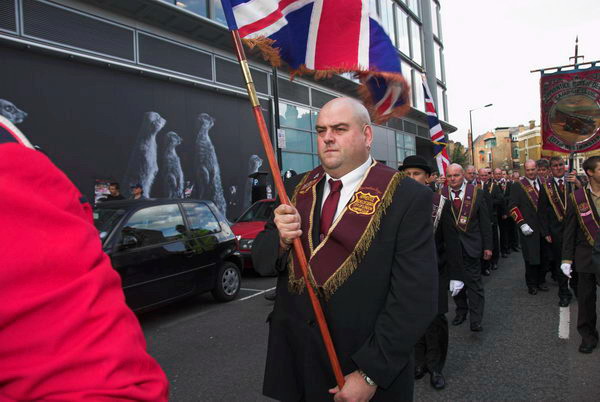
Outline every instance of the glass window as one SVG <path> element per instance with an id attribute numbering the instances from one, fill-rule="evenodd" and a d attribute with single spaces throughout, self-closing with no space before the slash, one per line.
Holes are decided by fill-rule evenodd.
<path id="1" fill-rule="evenodd" d="M 380 19 L 385 31 L 391 39 L 392 43 L 396 43 L 395 36 L 396 38 L 394 27 L 393 4 L 393 0 L 383 0 L 380 4 Z"/>
<path id="2" fill-rule="evenodd" d="M 440 117 L 444 116 L 445 105 L 444 98 L 444 89 L 440 86 L 438 84 L 437 89 L 437 109 L 438 117 Z"/>
<path id="3" fill-rule="evenodd" d="M 282 153 L 283 171 L 293 170 L 299 173 L 309 171 L 313 169 L 315 165 L 313 165 L 313 155 L 309 154 L 302 154 L 287 152 Z"/>
<path id="4" fill-rule="evenodd" d="M 436 42 L 434 42 L 434 56 L 435 60 L 436 78 L 444 82 L 443 58 L 443 50 L 440 45 Z"/>
<path id="5" fill-rule="evenodd" d="M 184 203 L 183 207 L 187 216 L 191 231 L 197 232 L 197 234 L 202 235 L 219 232 L 221 229 L 217 219 L 208 206 L 202 203 Z"/>
<path id="6" fill-rule="evenodd" d="M 408 24 L 409 18 L 405 11 L 403 11 L 400 7 L 396 7 L 397 46 L 400 51 L 406 55 L 410 55 L 410 46 L 409 39 Z"/>
<path id="7" fill-rule="evenodd" d="M 261 221 L 265 221 L 269 220 L 275 208 L 275 202 L 271 201 L 265 201 L 261 202 L 258 202 L 252 205 L 235 223 L 246 222 Z"/>
<path id="8" fill-rule="evenodd" d="M 280 123 L 282 127 L 298 128 L 299 129 L 309 130 L 313 129 L 311 119 L 311 115 L 310 110 L 306 108 L 289 105 L 284 103 L 280 103 L 279 111 L 280 117 Z"/>
<path id="9" fill-rule="evenodd" d="M 284 130 L 285 134 L 286 144 L 285 151 L 294 151 L 311 153 L 312 151 L 311 136 L 314 136 L 309 132 L 303 131 L 286 128 Z"/>
<path id="10" fill-rule="evenodd" d="M 404 147 L 404 135 L 400 133 L 396 133 L 396 146 L 399 147 Z"/>
<path id="11" fill-rule="evenodd" d="M 221 0 L 212 0 L 213 10 L 213 14 L 212 19 L 224 25 L 228 25 L 227 24 L 225 16 L 222 5 Z"/>
<path id="12" fill-rule="evenodd" d="M 421 29 L 420 25 L 415 22 L 414 20 L 410 20 L 411 37 L 412 51 L 411 57 L 413 61 L 422 66 L 422 61 L 421 38 Z"/>
<path id="13" fill-rule="evenodd" d="M 136 212 L 129 220 L 123 229 L 123 236 L 133 236 L 136 242 L 136 246 L 139 247 L 162 243 L 181 238 L 185 230 L 184 222 L 177 204 L 169 204 L 145 208 Z"/>
<path id="14" fill-rule="evenodd" d="M 178 0 L 174 3 L 178 6 L 188 11 L 207 17 L 207 0 Z"/>
<path id="15" fill-rule="evenodd" d="M 413 150 L 416 149 L 415 144 L 415 137 L 411 135 L 406 135 L 405 138 L 405 148 Z"/>
<path id="16" fill-rule="evenodd" d="M 420 1 L 418 0 L 408 0 L 407 3 L 410 9 L 418 16 L 420 16 Z"/>
<path id="17" fill-rule="evenodd" d="M 415 102 L 414 107 L 421 111 L 425 111 L 425 102 L 423 84 L 421 74 L 415 70 L 414 73 L 415 77 L 412 88 L 414 95 Z"/>
<path id="18" fill-rule="evenodd" d="M 438 19 L 439 13 L 437 5 L 434 0 L 429 0 L 431 4 L 430 9 L 431 7 L 431 14 L 432 26 L 434 35 L 438 36 L 439 39 L 439 26 Z"/>

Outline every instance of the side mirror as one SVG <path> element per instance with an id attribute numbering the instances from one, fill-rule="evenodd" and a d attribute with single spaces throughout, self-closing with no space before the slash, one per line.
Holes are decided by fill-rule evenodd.
<path id="1" fill-rule="evenodd" d="M 138 241 L 136 237 L 132 235 L 128 234 L 124 234 L 122 238 L 121 245 L 121 249 L 131 248 L 137 245 Z"/>

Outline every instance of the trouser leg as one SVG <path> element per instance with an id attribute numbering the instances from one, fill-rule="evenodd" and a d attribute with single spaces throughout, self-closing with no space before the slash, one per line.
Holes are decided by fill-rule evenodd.
<path id="1" fill-rule="evenodd" d="M 466 295 L 467 299 L 471 325 L 481 323 L 483 317 L 484 305 L 484 289 L 481 275 L 480 262 L 479 258 L 473 258 L 463 254 L 463 259 L 465 266 L 465 283 Z"/>
<path id="2" fill-rule="evenodd" d="M 594 274 L 580 272 L 578 280 L 578 314 L 577 329 L 582 338 L 582 342 L 588 345 L 597 344 L 598 342 L 598 333 L 596 327 L 597 322 L 596 307 L 596 279 Z"/>
<path id="3" fill-rule="evenodd" d="M 540 283 L 540 280 L 542 276 L 540 273 L 541 271 L 541 265 L 535 265 L 525 262 L 525 276 L 526 284 L 528 288 L 537 288 Z"/>
<path id="4" fill-rule="evenodd" d="M 492 256 L 491 260 L 491 264 L 495 265 L 498 264 L 499 257 L 500 251 L 499 236 L 499 232 L 497 223 L 492 224 L 493 243 Z"/>
<path id="5" fill-rule="evenodd" d="M 468 312 L 468 307 L 467 296 L 466 285 L 457 295 L 453 297 L 456 307 L 456 315 L 459 316 L 466 316 Z"/>
<path id="6" fill-rule="evenodd" d="M 552 266 L 554 278 L 555 278 L 558 284 L 558 295 L 560 299 L 571 299 L 572 297 L 571 291 L 569 289 L 569 278 L 565 276 L 560 268 L 562 257 L 562 243 L 559 239 L 555 241 L 553 238 L 552 248 L 553 254 L 553 262 Z"/>
<path id="7" fill-rule="evenodd" d="M 431 371 L 442 372 L 446 360 L 448 348 L 448 323 L 445 314 L 438 314 L 430 325 L 425 335 L 427 347 L 426 354 L 427 367 Z"/>
<path id="8" fill-rule="evenodd" d="M 579 275 L 577 271 L 574 269 L 576 269 L 575 267 L 571 273 L 571 277 L 569 280 L 569 285 L 575 296 L 576 297 L 578 297 L 578 281 Z"/>
<path id="9" fill-rule="evenodd" d="M 508 254 L 510 250 L 510 227 L 508 219 L 503 219 L 499 218 L 498 223 L 500 234 L 500 249 L 502 254 Z"/>
<path id="10" fill-rule="evenodd" d="M 426 332 L 418 341 L 415 346 L 415 366 L 419 366 L 423 367 L 426 366 L 426 353 L 427 349 L 426 336 L 428 330 L 429 332 L 429 327 Z"/>

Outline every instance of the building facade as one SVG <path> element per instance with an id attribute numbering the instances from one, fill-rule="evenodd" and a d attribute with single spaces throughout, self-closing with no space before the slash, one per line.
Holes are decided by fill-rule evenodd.
<path id="1" fill-rule="evenodd" d="M 147 196 L 160 197 L 170 193 L 168 174 L 183 175 L 186 194 L 198 197 L 219 193 L 225 201 L 224 210 L 228 217 L 238 216 L 249 204 L 254 182 L 247 174 L 268 170 L 225 22 L 220 0 L 5 0 L 0 3 L 0 62 L 0 102 L 21 113 L 18 124 L 33 142 L 41 146 L 87 196 L 93 197 L 108 181 L 118 181 L 127 188 L 133 179 L 145 175 L 152 184 Z M 372 156 L 394 168 L 407 156 L 416 153 L 429 158 L 433 157 L 425 113 L 420 74 L 425 72 L 445 132 L 456 130 L 448 123 L 446 85 L 439 1 L 434 0 L 370 0 L 371 11 L 377 14 L 398 50 L 404 74 L 411 85 L 413 107 L 406 117 L 376 127 Z M 356 96 L 357 81 L 343 75 L 319 82 L 306 77 L 291 80 L 282 68 L 274 81 L 274 70 L 253 54 L 250 64 L 261 105 L 275 144 L 280 150 L 282 170 L 306 171 L 317 165 L 315 118 L 322 104 L 338 96 Z M 283 142 L 279 143 L 275 125 L 277 108 Z M 275 83 L 280 101 L 275 106 Z M 4 114 L 12 118 L 8 108 L 1 108 Z M 151 169 L 140 168 L 140 159 Z M 143 151 L 149 143 L 152 152 Z"/>

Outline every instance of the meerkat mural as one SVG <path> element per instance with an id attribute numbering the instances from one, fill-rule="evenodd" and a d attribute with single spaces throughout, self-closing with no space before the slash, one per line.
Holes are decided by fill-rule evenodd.
<path id="1" fill-rule="evenodd" d="M 214 202 L 218 209 L 225 215 L 227 206 L 223 192 L 219 162 L 216 155 L 215 149 L 209 136 L 209 131 L 214 125 L 214 118 L 205 113 L 198 114 L 197 123 L 197 133 L 194 150 L 194 198 L 210 200 Z"/>
<path id="2" fill-rule="evenodd" d="M 144 196 L 150 197 L 151 193 L 151 189 L 158 172 L 157 151 L 157 147 L 156 136 L 165 125 L 167 121 L 155 112 L 147 112 L 144 115 L 140 129 L 137 136 L 135 144 L 130 155 L 128 166 L 125 177 L 123 181 L 128 188 L 138 183 L 142 186 Z"/>
<path id="3" fill-rule="evenodd" d="M 6 118 L 14 124 L 18 124 L 22 123 L 28 114 L 16 107 L 13 103 L 9 101 L 4 99 L 0 99 L 0 115 Z"/>
<path id="4" fill-rule="evenodd" d="M 162 166 L 164 188 L 169 198 L 184 198 L 184 185 L 185 187 L 184 174 L 181 165 L 181 161 L 175 148 L 182 143 L 182 139 L 175 132 L 171 131 L 166 134 L 167 141 L 166 144 L 166 148 L 161 162 Z"/>
<path id="5" fill-rule="evenodd" d="M 248 177 L 251 173 L 256 173 L 262 165 L 263 161 L 258 155 L 253 154 L 249 158 L 248 164 L 247 178 L 244 190 L 244 195 L 242 208 L 246 208 L 250 206 L 252 199 L 252 190 L 254 185 L 255 179 Z"/>

